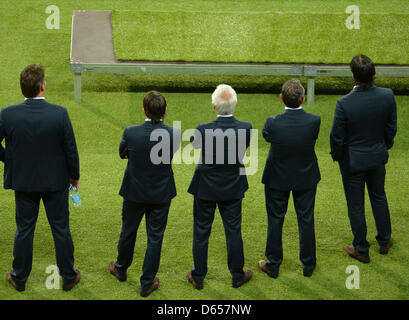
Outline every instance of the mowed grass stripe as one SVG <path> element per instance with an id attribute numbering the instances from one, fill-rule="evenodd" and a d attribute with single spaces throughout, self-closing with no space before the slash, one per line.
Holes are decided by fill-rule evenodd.
<path id="1" fill-rule="evenodd" d="M 368 55 L 378 64 L 409 64 L 409 36 L 409 14 L 360 14 L 360 29 L 349 30 L 345 24 L 348 14 L 320 13 L 280 13 L 198 12 L 184 12 L 180 11 L 168 12 L 113 10 L 112 18 L 115 52 L 118 60 L 183 61 L 282 63 L 349 63 L 352 56 L 362 52 Z"/>

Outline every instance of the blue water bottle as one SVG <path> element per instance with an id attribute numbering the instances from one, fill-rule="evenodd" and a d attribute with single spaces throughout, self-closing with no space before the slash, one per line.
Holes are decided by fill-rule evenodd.
<path id="1" fill-rule="evenodd" d="M 70 185 L 69 190 L 69 194 L 72 200 L 74 206 L 77 207 L 81 205 L 81 200 L 80 196 L 76 187 L 71 184 Z"/>

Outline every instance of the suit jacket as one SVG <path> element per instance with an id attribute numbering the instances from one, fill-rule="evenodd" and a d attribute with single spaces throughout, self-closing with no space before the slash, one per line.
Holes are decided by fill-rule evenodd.
<path id="1" fill-rule="evenodd" d="M 196 128 L 195 133 L 191 140 L 193 147 L 201 149 L 200 161 L 196 168 L 188 190 L 189 193 L 193 194 L 200 199 L 217 201 L 241 199 L 248 188 L 248 184 L 244 166 L 242 161 L 246 151 L 250 143 L 252 125 L 248 122 L 240 121 L 233 116 L 229 117 L 217 117 L 215 121 L 201 124 Z"/>
<path id="2" fill-rule="evenodd" d="M 396 104 L 392 90 L 374 86 L 367 90 L 363 90 L 356 86 L 350 93 L 337 101 L 330 138 L 331 152 L 332 158 L 336 161 L 348 160 L 351 172 L 359 172 L 378 167 L 387 163 L 389 155 L 388 151 L 393 145 L 397 129 L 397 123 Z"/>
<path id="3" fill-rule="evenodd" d="M 180 129 L 174 128 L 166 125 L 162 122 L 155 124 L 150 121 L 146 121 L 142 124 L 129 126 L 125 128 L 119 148 L 120 157 L 124 159 L 128 156 L 128 161 L 121 187 L 119 194 L 125 199 L 139 203 L 155 204 L 168 202 L 176 196 L 176 190 L 173 172 L 171 162 L 174 154 L 180 146 L 181 136 Z"/>
<path id="4" fill-rule="evenodd" d="M 271 144 L 265 167 L 263 174 L 262 181 L 267 187 L 279 190 L 302 190 L 309 189 L 316 185 L 321 179 L 320 173 L 314 148 L 319 133 L 321 120 L 319 116 L 305 112 L 302 108 L 301 110 L 286 110 L 281 114 L 268 117 L 265 123 L 262 133 L 265 140 Z"/>
<path id="5" fill-rule="evenodd" d="M 80 176 L 78 153 L 74 133 L 68 113 L 64 107 L 49 103 L 43 99 L 27 99 L 22 103 L 3 108 L 0 114 L 0 144 L 5 137 L 5 151 L 1 159 L 5 162 L 4 171 L 4 188 L 27 192 L 51 192 L 60 191 L 69 187 L 69 178 L 77 180 Z"/>

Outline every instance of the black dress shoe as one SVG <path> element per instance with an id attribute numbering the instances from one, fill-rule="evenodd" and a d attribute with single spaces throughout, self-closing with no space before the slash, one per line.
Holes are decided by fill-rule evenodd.
<path id="1" fill-rule="evenodd" d="M 18 285 L 14 280 L 12 277 L 11 272 L 12 274 L 13 270 L 10 270 L 8 273 L 8 280 L 11 285 L 18 291 L 21 292 L 25 290 L 25 285 Z"/>
<path id="2" fill-rule="evenodd" d="M 315 269 L 315 265 L 312 270 L 303 270 L 303 275 L 306 277 L 311 277 Z"/>
<path id="3" fill-rule="evenodd" d="M 260 260 L 259 262 L 259 266 L 261 270 L 267 274 L 269 276 L 273 278 L 277 278 L 279 273 L 278 271 L 272 272 L 267 266 L 267 262 L 264 260 Z"/>
<path id="4" fill-rule="evenodd" d="M 311 277 L 313 273 L 313 271 L 303 271 L 304 278 L 305 277 Z"/>

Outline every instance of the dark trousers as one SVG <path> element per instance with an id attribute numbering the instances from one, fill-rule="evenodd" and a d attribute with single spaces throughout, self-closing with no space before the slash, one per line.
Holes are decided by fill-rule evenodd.
<path id="1" fill-rule="evenodd" d="M 282 234 L 284 219 L 288 206 L 288 202 L 290 191 L 274 190 L 265 185 L 265 194 L 268 223 L 267 240 L 265 254 L 268 260 L 267 266 L 273 273 L 278 271 L 283 259 Z M 314 216 L 314 212 L 316 189 L 316 185 L 314 188 L 306 190 L 295 190 L 291 191 L 293 196 L 295 210 L 297 215 L 299 238 L 300 253 L 299 257 L 302 263 L 303 270 L 307 272 L 313 271 L 316 265 L 316 248 L 315 239 Z"/>
<path id="2" fill-rule="evenodd" d="M 353 245 L 362 255 L 369 256 L 369 249 L 370 245 L 366 239 L 367 233 L 367 229 L 365 217 L 365 183 L 367 187 L 377 230 L 376 239 L 381 246 L 386 245 L 391 237 L 391 228 L 390 215 L 386 196 L 384 188 L 386 171 L 384 165 L 372 170 L 356 173 L 351 173 L 349 169 L 349 165 L 347 161 L 340 161 L 340 167 L 348 210 L 348 215 L 353 235 Z"/>
<path id="3" fill-rule="evenodd" d="M 135 245 L 138 229 L 141 221 L 144 215 L 146 220 L 147 242 L 147 246 L 142 270 L 143 273 L 140 279 L 141 283 L 141 289 L 145 291 L 149 289 L 152 285 L 159 268 L 161 251 L 164 234 L 167 224 L 168 213 L 170 206 L 170 202 L 162 204 L 147 204 L 137 203 L 124 199 L 122 213 L 122 228 L 118 244 L 118 256 L 115 265 L 119 273 L 125 274 L 133 259 Z"/>
<path id="4" fill-rule="evenodd" d="M 75 280 L 76 272 L 74 269 L 74 248 L 70 231 L 69 220 L 68 189 L 63 191 L 42 193 L 32 193 L 15 191 L 16 213 L 16 220 L 17 230 L 15 235 L 13 252 L 14 256 L 12 277 L 17 284 L 22 285 L 26 282 L 32 269 L 33 247 L 33 240 L 36 223 L 38 216 L 40 201 L 42 198 L 54 240 L 57 264 L 64 283 L 69 283 Z"/>
<path id="5" fill-rule="evenodd" d="M 244 262 L 243 244 L 241 230 L 241 221 L 242 215 L 241 211 L 242 199 L 227 201 L 211 201 L 199 199 L 195 196 L 193 209 L 194 217 L 193 250 L 194 267 L 192 271 L 192 275 L 196 283 L 201 284 L 206 276 L 207 272 L 208 244 L 215 211 L 217 204 L 223 222 L 225 233 L 227 249 L 227 253 L 228 267 L 232 276 L 232 281 L 237 282 L 241 280 L 244 274 L 243 270 Z"/>

